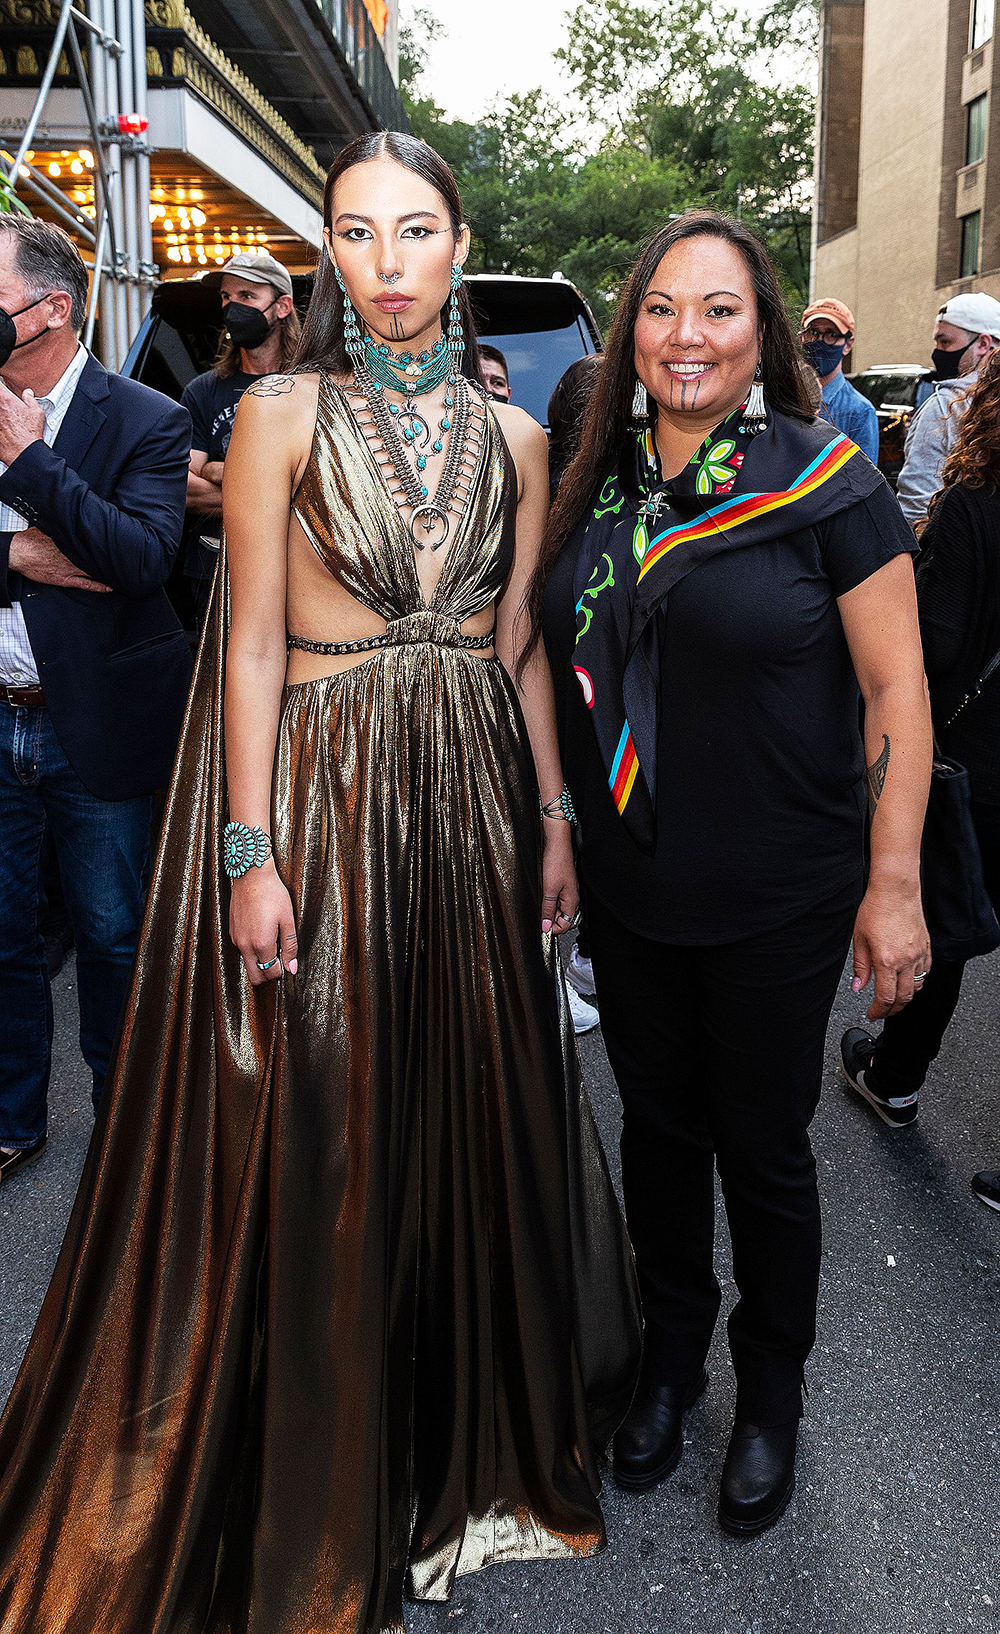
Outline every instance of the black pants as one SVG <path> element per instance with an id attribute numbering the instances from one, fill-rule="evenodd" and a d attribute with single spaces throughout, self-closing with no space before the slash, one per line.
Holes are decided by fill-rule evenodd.
<path id="1" fill-rule="evenodd" d="M 736 944 L 700 948 L 662 944 L 634 934 L 591 894 L 587 900 L 592 955 L 604 1040 L 623 1103 L 622 1165 L 627 1222 L 635 1251 L 644 1311 L 648 1363 L 662 1382 L 684 1382 L 697 1376 L 706 1358 L 722 1295 L 713 1269 L 715 1161 L 722 1183 L 740 1297 L 727 1326 L 737 1382 L 737 1415 L 759 1424 L 777 1424 L 800 1416 L 803 1367 L 814 1342 L 821 1241 L 819 1202 L 808 1130 L 820 1093 L 827 1023 L 848 948 L 860 892 L 859 885 L 819 905 L 797 921 Z"/>
<path id="2" fill-rule="evenodd" d="M 929 975 L 904 1010 L 886 1020 L 875 1050 L 870 1086 L 886 1098 L 903 1097 L 918 1092 L 933 1061 L 936 1057 L 959 1000 L 965 964 L 933 958 Z M 1000 916 L 1000 806 L 973 802 L 972 813 L 983 861 L 985 882 L 996 911 Z"/>

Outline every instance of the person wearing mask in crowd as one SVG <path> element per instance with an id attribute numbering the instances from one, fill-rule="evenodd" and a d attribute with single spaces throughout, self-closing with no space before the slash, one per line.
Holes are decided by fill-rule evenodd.
<path id="1" fill-rule="evenodd" d="M 980 367 L 1000 342 L 1000 302 L 986 293 L 970 292 L 953 297 L 940 309 L 933 333 L 932 361 L 935 373 L 934 390 L 909 422 L 904 445 L 904 459 L 897 481 L 896 495 L 904 516 L 919 537 L 926 520 L 931 500 L 940 488 L 945 464 L 959 434 L 962 414 L 977 379 Z"/>
<path id="2" fill-rule="evenodd" d="M 439 155 L 409 133 L 373 132 L 338 153 L 324 187 L 324 245 L 294 370 L 251 384 L 239 407 L 225 474 L 225 537 L 170 794 L 130 1000 L 100 1133 L 81 1178 L 79 1202 L 0 1431 L 0 1628 L 24 1634 L 403 1634 L 405 1596 L 442 1603 L 460 1576 L 499 1560 L 579 1560 L 604 1546 L 598 1460 L 632 1397 L 641 1341 L 631 1253 L 560 1001 L 555 941 L 572 927 L 578 894 L 548 668 L 540 647 L 527 656 L 523 599 L 543 538 L 548 502 L 545 433 L 522 409 L 489 402 L 479 388 L 472 307 L 461 276 L 470 241 L 454 176 Z"/>
<path id="3" fill-rule="evenodd" d="M 58 227 L 12 213 L 0 217 L 0 1056 L 0 1180 L 39 1157 L 44 1150 L 53 1020 L 48 973 L 39 926 L 46 836 L 53 842 L 76 946 L 81 1050 L 92 1074 L 94 1105 L 100 1100 L 139 933 L 148 870 L 153 793 L 168 781 L 191 673 L 190 647 L 163 590 L 180 543 L 190 440 L 188 412 L 157 392 L 107 372 L 79 341 L 88 295 L 88 272 L 72 240 Z"/>
<path id="4" fill-rule="evenodd" d="M 510 403 L 512 396 L 507 362 L 503 353 L 496 347 L 480 342 L 478 350 L 481 377 L 488 393 L 496 401 Z"/>
<path id="5" fill-rule="evenodd" d="M 224 329 L 218 358 L 212 369 L 190 381 L 180 399 L 191 415 L 193 428 L 187 496 L 188 524 L 184 556 L 184 576 L 193 583 L 195 626 L 200 630 L 218 557 L 222 520 L 222 477 L 237 406 L 246 388 L 261 376 L 286 370 L 300 338 L 300 325 L 294 305 L 292 279 L 284 266 L 271 255 L 245 250 L 200 280 L 206 285 L 220 289 Z"/>
<path id="6" fill-rule="evenodd" d="M 593 391 L 603 354 L 590 354 L 574 361 L 564 372 L 551 393 L 547 408 L 549 432 L 549 475 L 550 499 L 554 499 L 561 481 L 579 446 L 583 417 Z M 581 910 L 577 939 L 565 967 L 568 994 L 575 1032 L 581 1034 L 593 1030 L 599 1023 L 599 1013 L 594 1002 L 596 994 L 585 911 Z"/>
<path id="7" fill-rule="evenodd" d="M 872 403 L 854 388 L 843 374 L 843 359 L 853 346 L 855 331 L 855 320 L 849 308 L 838 299 L 824 298 L 809 304 L 803 314 L 799 335 L 802 352 L 819 379 L 822 390 L 822 411 L 827 419 L 856 443 L 874 464 L 878 463 L 879 431 L 876 411 Z"/>
<path id="8" fill-rule="evenodd" d="M 921 632 L 932 707 L 942 752 L 968 769 L 972 793 L 972 811 L 988 893 L 1000 915 L 1000 666 L 977 686 L 1000 651 L 1000 353 L 995 352 L 981 368 L 922 537 L 917 583 Z M 840 1051 L 847 1080 L 890 1128 L 908 1127 L 918 1119 L 918 1096 L 959 1000 L 965 964 L 936 957 L 925 983 L 905 1010 L 887 1019 L 879 1036 L 857 1027 L 845 1032 Z M 1000 1176 L 986 1170 L 973 1178 L 973 1190 L 994 1208 L 1000 1208 Z"/>
<path id="9" fill-rule="evenodd" d="M 626 283 L 574 462 L 560 485 L 529 607 L 542 618 L 563 718 L 562 758 L 582 834 L 580 860 L 603 1037 L 623 1101 L 622 1167 L 626 1215 L 637 1259 L 645 1322 L 643 1376 L 613 1451 L 618 1484 L 639 1491 L 668 1476 L 682 1453 L 682 1416 L 706 1386 L 705 1362 L 721 1299 L 713 1267 L 714 1159 L 723 1186 L 739 1300 L 728 1321 L 737 1410 L 721 1480 L 719 1520 L 730 1533 L 748 1537 L 775 1523 L 791 1497 L 804 1365 L 815 1340 L 821 1217 L 808 1129 L 821 1090 L 826 1028 L 854 928 L 854 990 L 876 977 L 872 1015 L 881 1017 L 907 1003 L 929 966 L 920 895 L 919 850 L 932 753 L 910 556 L 915 543 L 883 478 L 848 437 L 809 412 L 774 267 L 757 239 L 737 220 L 692 210 L 652 235 Z M 875 809 L 867 890 L 863 873 L 866 781 Z M 858 682 L 866 704 L 866 756 L 858 729 Z"/>

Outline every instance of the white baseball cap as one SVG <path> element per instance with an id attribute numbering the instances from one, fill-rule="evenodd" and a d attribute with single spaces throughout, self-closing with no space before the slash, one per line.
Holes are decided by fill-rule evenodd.
<path id="1" fill-rule="evenodd" d="M 1000 301 L 982 292 L 969 292 L 960 294 L 950 299 L 939 312 L 938 317 L 973 335 L 986 334 L 1000 341 Z"/>

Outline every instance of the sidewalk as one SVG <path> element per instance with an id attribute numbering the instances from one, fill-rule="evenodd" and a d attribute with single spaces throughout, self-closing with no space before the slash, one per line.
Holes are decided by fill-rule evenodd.
<path id="1" fill-rule="evenodd" d="M 460 1582 L 450 1606 L 410 1608 L 409 1634 L 462 1627 L 479 1634 L 935 1634 L 1000 1634 L 1000 1218 L 972 1198 L 967 1181 L 976 1168 L 1000 1164 L 1000 962 L 1000 956 L 970 966 L 964 1000 L 946 1056 L 927 1084 L 919 1123 L 908 1131 L 889 1131 L 842 1087 L 834 1068 L 839 1033 L 863 1014 L 844 983 L 831 1028 L 830 1068 L 813 1134 L 826 1213 L 819 1342 L 808 1371 L 810 1394 L 800 1445 L 797 1494 L 783 1522 L 760 1540 L 740 1544 L 722 1535 L 715 1520 L 718 1475 L 728 1435 L 734 1394 L 721 1321 L 712 1355 L 710 1390 L 688 1417 L 688 1442 L 680 1469 L 666 1485 L 641 1498 L 605 1488 L 609 1550 L 594 1562 L 500 1567 Z M 91 1124 L 85 1073 L 77 1053 L 73 963 L 57 979 L 51 1142 L 44 1161 L 0 1190 L 0 1399 L 9 1390 L 58 1248 Z M 602 1136 L 613 1155 L 617 1136 L 617 1100 L 598 1032 L 580 1041 Z M 724 1313 L 734 1301 L 720 1224 Z"/>

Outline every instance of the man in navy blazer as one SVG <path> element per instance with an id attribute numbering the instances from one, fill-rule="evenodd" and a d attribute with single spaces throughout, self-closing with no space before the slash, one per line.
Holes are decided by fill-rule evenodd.
<path id="1" fill-rule="evenodd" d="M 87 271 L 72 241 L 57 227 L 13 215 L 0 216 L 0 1181 L 41 1154 L 44 1147 L 53 1014 L 39 925 L 42 897 L 39 867 L 45 834 L 52 835 L 76 943 L 81 1049 L 93 1075 L 95 1107 L 100 1096 L 128 983 L 148 877 L 152 793 L 168 781 L 191 674 L 190 647 L 164 591 L 183 527 L 191 426 L 188 412 L 160 394 L 107 372 L 79 343 L 88 287 Z"/>

